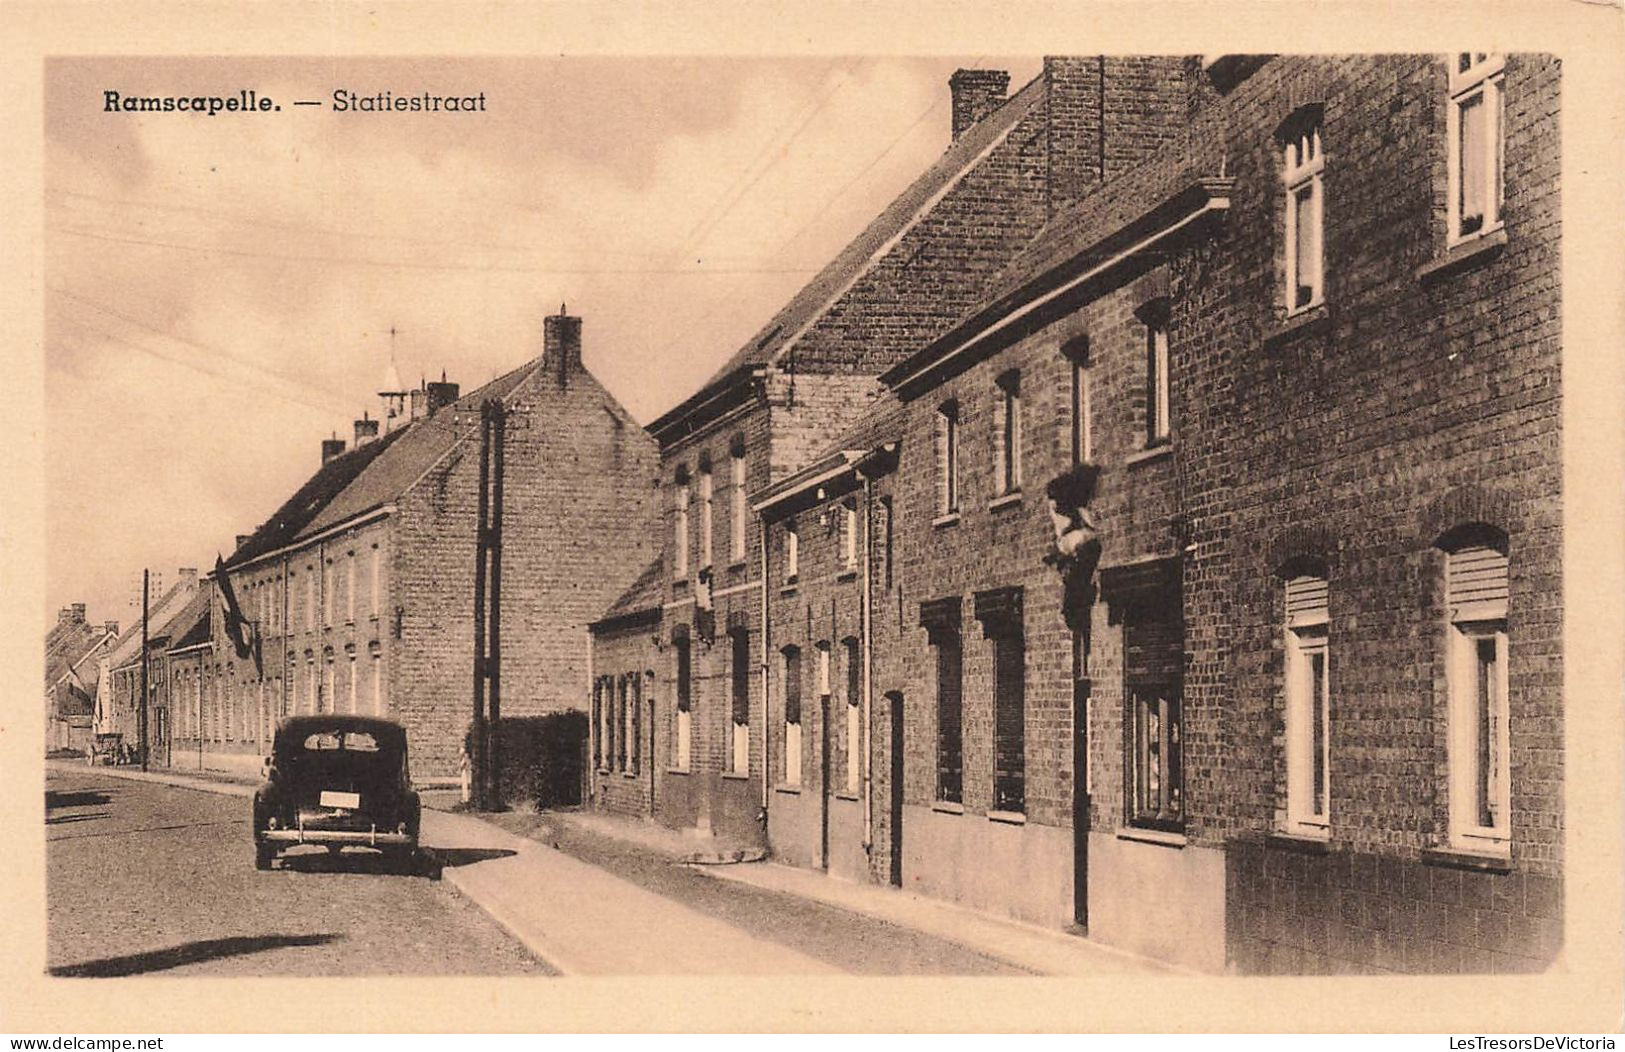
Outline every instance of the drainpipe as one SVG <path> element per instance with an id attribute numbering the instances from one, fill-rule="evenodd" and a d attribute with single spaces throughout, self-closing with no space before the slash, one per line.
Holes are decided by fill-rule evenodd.
<path id="1" fill-rule="evenodd" d="M 765 517 L 759 517 L 760 565 L 760 631 L 762 654 L 760 666 L 762 687 L 762 745 L 761 804 L 764 820 L 769 806 L 771 769 L 770 752 L 771 724 L 770 714 L 771 650 L 770 625 L 768 609 L 769 584 L 768 569 L 768 529 Z"/>
<path id="2" fill-rule="evenodd" d="M 866 854 L 873 854 L 873 815 L 872 784 L 873 762 L 872 739 L 872 651 L 871 628 L 872 604 L 872 552 L 874 525 L 873 516 L 873 480 L 864 473 L 864 533 L 862 553 L 863 586 L 861 591 L 860 630 L 859 634 L 862 664 L 861 733 L 864 760 L 862 765 L 863 799 L 863 847 Z"/>

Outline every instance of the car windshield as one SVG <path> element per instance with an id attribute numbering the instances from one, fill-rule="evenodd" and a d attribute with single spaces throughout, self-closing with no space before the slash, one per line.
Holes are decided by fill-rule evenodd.
<path id="1" fill-rule="evenodd" d="M 324 752 L 331 751 L 378 752 L 380 747 L 378 741 L 369 733 L 356 731 L 344 732 L 329 732 L 312 733 L 305 739 L 303 747 L 306 751 Z"/>

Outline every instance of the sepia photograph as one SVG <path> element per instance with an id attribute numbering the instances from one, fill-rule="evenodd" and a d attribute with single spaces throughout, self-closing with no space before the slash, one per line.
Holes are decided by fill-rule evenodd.
<path id="1" fill-rule="evenodd" d="M 1479 34 L 1455 49 L 1077 50 L 1077 31 L 1027 52 L 893 48 L 889 53 L 458 53 L 421 37 L 413 53 L 48 52 L 41 61 L 42 563 L 44 704 L 15 718 L 43 724 L 43 981 L 213 978 L 631 980 L 1052 977 L 1154 990 L 1258 978 L 1559 977 L 1587 967 L 1573 952 L 1572 575 L 1573 370 L 1564 275 L 1566 56 Z M 833 1007 L 794 1028 L 869 1028 Z M 678 1028 L 607 1017 L 598 1029 Z"/>

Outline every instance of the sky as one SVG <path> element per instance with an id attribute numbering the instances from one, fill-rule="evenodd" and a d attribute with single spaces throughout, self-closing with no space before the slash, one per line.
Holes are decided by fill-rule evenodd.
<path id="1" fill-rule="evenodd" d="M 541 353 L 542 317 L 564 306 L 583 319 L 583 362 L 645 424 L 692 392 L 950 143 L 948 77 L 960 65 L 1010 69 L 1012 93 L 1040 70 L 1036 57 L 629 58 L 291 59 L 52 58 L 46 65 L 46 520 L 48 609 L 85 601 L 92 620 L 136 620 L 143 565 L 171 583 L 177 566 L 207 568 L 265 519 L 318 467 L 321 438 L 350 437 L 354 418 L 371 411 L 392 355 L 405 382 L 444 375 L 467 391 Z M 248 88 L 284 106 L 269 114 L 103 113 L 103 95 L 231 95 Z M 329 99 L 336 88 L 360 94 L 486 95 L 484 114 L 345 113 L 291 102 Z"/>

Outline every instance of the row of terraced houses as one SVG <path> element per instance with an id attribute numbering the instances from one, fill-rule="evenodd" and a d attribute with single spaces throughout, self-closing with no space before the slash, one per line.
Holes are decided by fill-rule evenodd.
<path id="1" fill-rule="evenodd" d="M 1005 73 L 963 69 L 951 79 L 953 143 L 706 383 L 644 428 L 582 368 L 580 319 L 548 317 L 540 356 L 467 397 L 446 382 L 387 392 L 383 422 L 358 421 L 354 449 L 330 441 L 320 471 L 220 566 L 168 636 L 207 655 L 167 676 L 164 727 L 174 762 L 256 762 L 277 716 L 299 711 L 378 711 L 407 724 L 418 777 L 453 776 L 470 709 L 481 403 L 508 408 L 501 615 L 504 714 L 587 713 L 585 804 L 624 817 L 765 846 L 777 862 L 939 897 L 1210 973 L 1531 971 L 1561 954 L 1563 846 L 1558 61 L 1541 55 L 1416 56 L 1061 57 L 1012 94 Z"/>

